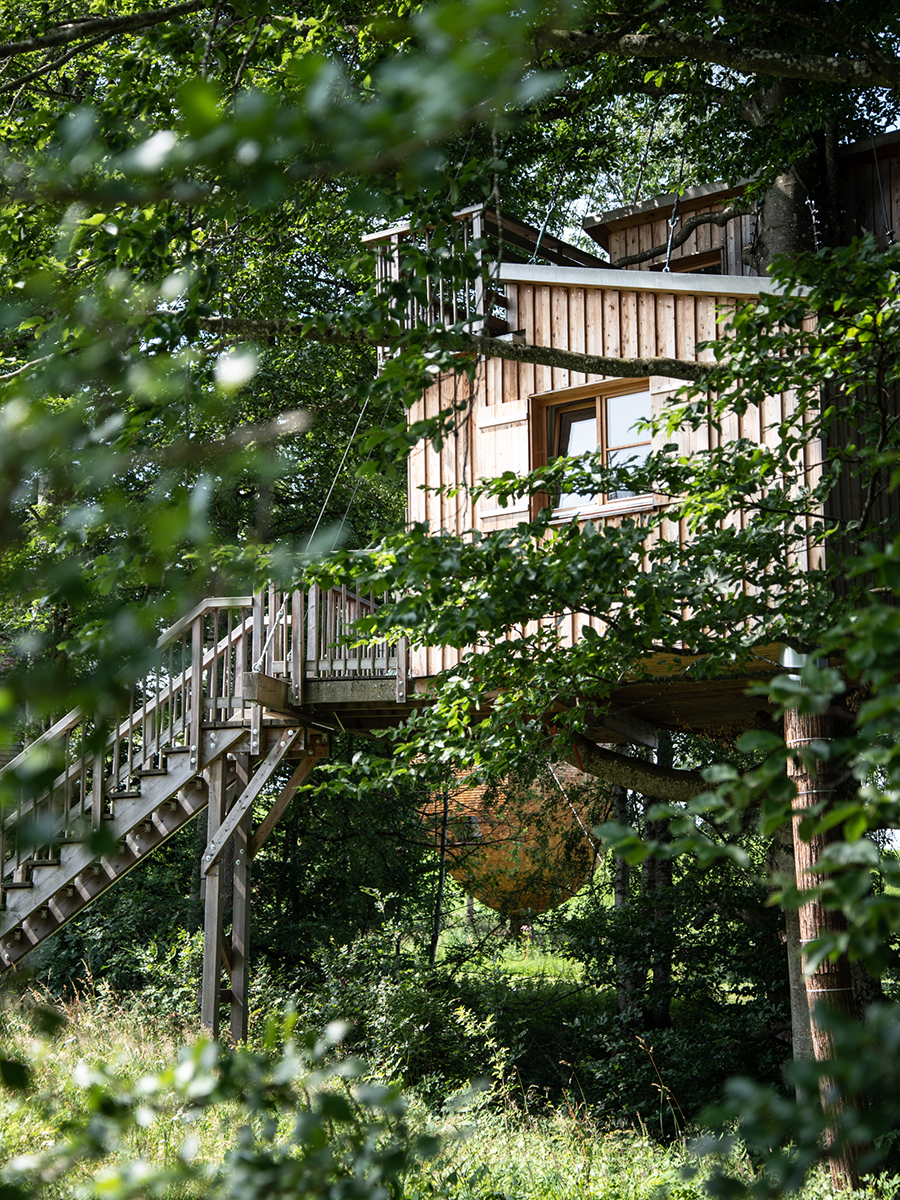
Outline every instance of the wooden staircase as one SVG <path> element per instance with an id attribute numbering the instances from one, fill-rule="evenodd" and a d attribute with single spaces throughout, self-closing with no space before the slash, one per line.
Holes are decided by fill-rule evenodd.
<path id="1" fill-rule="evenodd" d="M 77 709 L 65 716 L 0 771 L 0 790 L 5 802 L 0 829 L 0 973 L 11 968 L 200 812 L 208 810 L 207 846 L 201 863 L 205 884 L 205 942 L 201 1020 L 217 1034 L 223 967 L 227 976 L 234 1039 L 246 1036 L 246 974 L 250 863 L 296 791 L 330 747 L 329 729 L 303 712 L 307 681 L 339 679 L 395 681 L 397 700 L 406 701 L 405 655 L 384 645 L 352 648 L 344 640 L 354 619 L 370 611 L 377 601 L 343 589 L 298 591 L 284 595 L 271 588 L 251 596 L 206 599 L 159 638 L 154 664 L 131 689 L 121 714 L 110 720 Z M 295 760 L 295 772 L 255 829 L 252 824 L 261 791 L 286 760 Z M 233 843 L 234 901 L 230 942 L 222 937 L 223 855 Z"/>

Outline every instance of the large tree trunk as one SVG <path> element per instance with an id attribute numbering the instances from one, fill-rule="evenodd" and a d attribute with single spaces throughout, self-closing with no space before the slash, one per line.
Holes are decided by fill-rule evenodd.
<path id="1" fill-rule="evenodd" d="M 802 888 L 816 882 L 819 877 L 813 873 L 815 865 L 829 843 L 840 840 L 840 832 L 836 828 L 804 839 L 799 832 L 806 808 L 823 802 L 827 805 L 833 802 L 835 785 L 833 771 L 828 761 L 818 760 L 812 769 L 793 756 L 788 758 L 788 772 L 797 789 L 794 801 L 793 832 L 795 866 L 798 885 Z M 835 960 L 825 959 L 810 972 L 804 955 L 803 963 L 811 1024 L 813 1053 L 817 1062 L 826 1063 L 834 1058 L 833 1039 L 821 1021 L 823 1011 L 830 1009 L 850 1015 L 855 1013 L 853 986 L 849 961 L 844 954 Z M 832 718 L 819 714 L 804 714 L 790 710 L 785 716 L 785 741 L 789 750 L 806 750 L 814 740 L 831 741 L 834 735 Z M 846 919 L 840 910 L 826 909 L 819 898 L 811 898 L 798 911 L 801 949 L 825 932 L 842 933 L 846 928 Z M 854 1148 L 837 1146 L 834 1132 L 829 1132 L 829 1147 L 833 1183 L 837 1189 L 858 1188 L 859 1179 Z M 843 1103 L 841 1096 L 835 1099 L 829 1079 L 822 1078 L 822 1102 L 827 1114 L 837 1117 Z"/>
<path id="2" fill-rule="evenodd" d="M 616 910 L 622 910 L 627 904 L 630 880 L 630 865 L 624 858 L 616 857 L 614 880 L 614 905 Z M 620 957 L 616 964 L 616 980 L 618 1007 L 620 1012 L 625 1011 L 631 1000 L 634 989 L 634 982 L 627 965 L 626 960 Z M 627 790 L 619 785 L 613 785 L 611 789 L 611 815 L 614 821 L 627 826 L 630 822 L 627 798 Z"/>
<path id="3" fill-rule="evenodd" d="M 801 958 L 800 919 L 797 909 L 789 908 L 784 911 L 785 923 L 785 935 L 790 993 L 792 1040 L 793 1058 L 809 1060 L 815 1058 L 806 985 Z M 780 830 L 776 836 L 774 852 L 776 874 L 796 882 L 796 874 L 792 831 L 789 826 Z"/>
<path id="4" fill-rule="evenodd" d="M 766 194 L 760 211 L 758 235 L 753 264 L 760 275 L 768 274 L 774 258 L 779 256 L 790 257 L 814 248 L 815 234 L 812 215 L 807 205 L 808 192 L 800 172 L 792 168 L 777 177 Z"/>
<path id="5" fill-rule="evenodd" d="M 642 863 L 642 888 L 654 902 L 653 912 L 655 929 L 654 946 L 651 960 L 652 976 L 652 988 L 649 993 L 645 1021 L 646 1027 L 656 1029 L 670 1028 L 671 1020 L 672 944 L 671 932 L 672 912 L 671 890 L 673 874 L 671 860 L 652 856 Z M 667 820 L 651 821 L 645 819 L 644 838 L 662 843 L 670 840 Z M 671 770 L 673 758 L 671 735 L 660 732 L 657 766 Z M 645 797 L 645 812 L 658 802 L 654 797 Z"/>

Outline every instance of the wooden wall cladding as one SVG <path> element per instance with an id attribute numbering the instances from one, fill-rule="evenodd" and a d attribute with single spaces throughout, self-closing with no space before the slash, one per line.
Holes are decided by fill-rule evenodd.
<path id="1" fill-rule="evenodd" d="M 868 233 L 874 234 L 881 250 L 900 239 L 900 146 L 896 143 L 877 145 L 882 139 L 876 139 L 875 150 L 870 144 L 841 156 L 841 177 L 844 239 L 848 242 L 853 238 Z"/>
<path id="2" fill-rule="evenodd" d="M 474 527 L 486 533 L 528 519 L 527 501 L 502 508 L 491 498 L 472 503 L 463 491 L 454 496 L 439 495 L 430 488 L 462 488 L 505 471 L 523 472 L 533 467 L 531 425 L 550 393 L 566 389 L 602 384 L 607 377 L 493 359 L 480 362 L 474 386 L 463 378 L 444 377 L 421 398 L 410 414 L 413 421 L 468 398 L 471 408 L 438 453 L 430 444 L 419 444 L 410 461 L 410 520 L 426 521 L 432 530 L 461 534 Z M 526 342 L 617 357 L 664 355 L 687 359 L 710 357 L 711 351 L 698 351 L 696 343 L 724 336 L 723 324 L 738 298 L 719 294 L 535 283 L 506 283 L 506 298 L 512 329 L 524 329 Z M 712 421 L 657 439 L 656 447 L 674 440 L 687 456 L 739 438 L 766 444 L 777 437 L 777 426 L 791 408 L 791 395 L 772 397 L 762 408 L 732 415 L 718 428 Z M 665 506 L 665 497 L 656 496 L 602 506 L 586 514 L 596 523 L 615 524 L 630 516 Z M 411 652 L 411 670 L 418 678 L 431 676 L 457 662 L 457 652 L 436 648 Z M 681 387 L 681 381 L 653 376 L 649 382 L 654 415 L 661 413 Z M 564 642 L 577 639 L 588 622 L 602 635 L 602 621 L 568 614 L 554 621 Z M 686 529 L 670 521 L 647 538 L 685 539 Z M 819 470 L 821 454 L 811 447 L 802 472 L 810 482 Z M 798 551 L 804 562 L 818 561 L 819 551 L 811 542 Z M 741 524 L 745 514 L 737 509 L 726 521 Z"/>
<path id="3" fill-rule="evenodd" d="M 676 272 L 697 261 L 698 256 L 712 257 L 720 253 L 721 274 L 741 276 L 755 275 L 755 271 L 743 262 L 743 251 L 754 243 L 755 215 L 750 212 L 730 222 L 723 228 L 713 224 L 699 225 L 681 245 L 672 249 L 671 267 Z M 640 215 L 632 223 L 610 230 L 609 254 L 612 261 L 668 244 L 670 212 L 659 211 L 651 215 Z M 626 268 L 632 270 L 646 270 L 664 267 L 666 256 L 664 251 L 652 258 Z M 699 207 L 693 207 L 681 213 L 682 218 L 720 211 L 724 206 L 722 202 Z"/>

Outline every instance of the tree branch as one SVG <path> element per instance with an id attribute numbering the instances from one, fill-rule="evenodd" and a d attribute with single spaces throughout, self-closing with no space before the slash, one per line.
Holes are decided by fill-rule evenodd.
<path id="1" fill-rule="evenodd" d="M 538 51 L 551 51 L 561 55 L 570 63 L 583 63 L 602 54 L 619 57 L 654 60 L 664 59 L 689 60 L 713 64 L 748 75 L 761 75 L 862 88 L 883 87 L 893 90 L 900 89 L 900 61 L 880 54 L 854 58 L 811 53 L 793 54 L 756 45 L 740 46 L 712 37 L 695 36 L 676 29 L 663 27 L 656 32 L 627 34 L 621 37 L 570 30 L 545 30 L 535 39 Z"/>
<path id="2" fill-rule="evenodd" d="M 723 227 L 732 220 L 745 215 L 749 209 L 733 207 L 718 213 L 701 213 L 687 219 L 672 240 L 672 250 L 676 249 L 685 242 L 696 228 L 710 224 Z M 668 251 L 668 241 L 659 245 L 635 254 L 621 257 L 611 262 L 612 267 L 623 267 L 646 261 Z"/>
<path id="3" fill-rule="evenodd" d="M 92 34 L 102 33 L 107 36 L 117 33 L 128 32 L 164 22 L 209 7 L 209 0 L 186 0 L 186 2 L 168 8 L 152 9 L 145 12 L 113 17 L 101 17 L 79 20 L 63 25 L 55 31 L 14 42 L 0 43 L 0 60 L 50 47 L 66 44 Z"/>
<path id="4" fill-rule="evenodd" d="M 566 761 L 585 772 L 609 782 L 670 803 L 685 803 L 701 793 L 709 790 L 709 786 L 698 772 L 660 766 L 641 759 L 629 757 L 603 748 L 580 733 L 572 733 L 572 750 L 566 756 Z"/>
<path id="5" fill-rule="evenodd" d="M 24 88 L 28 83 L 41 76 L 49 73 L 59 68 L 78 55 L 105 41 L 111 35 L 103 34 L 79 44 L 58 57 L 47 62 L 23 76 L 18 76 L 0 86 L 0 95 L 18 88 Z"/>
<path id="6" fill-rule="evenodd" d="M 556 348 L 524 345 L 477 335 L 452 333 L 447 335 L 451 348 L 522 363 L 554 367 L 590 374 L 629 378 L 641 378 L 654 375 L 703 382 L 714 364 L 660 357 L 619 358 L 588 354 Z M 291 337 L 312 342 L 363 347 L 384 344 L 395 338 L 402 338 L 404 331 L 398 328 L 349 334 L 335 326 L 287 319 L 250 319 L 215 317 L 202 317 L 197 321 L 201 330 L 221 335 L 264 340 L 279 337 Z M 150 315 L 170 318 L 176 314 L 160 312 Z"/>
<path id="7" fill-rule="evenodd" d="M 626 378 L 641 378 L 654 375 L 701 382 L 707 377 L 715 364 L 660 357 L 613 358 L 548 347 L 531 346 L 508 342 L 495 338 L 464 335 L 474 348 L 487 357 L 498 357 L 511 361 L 560 368 L 584 373 Z"/>

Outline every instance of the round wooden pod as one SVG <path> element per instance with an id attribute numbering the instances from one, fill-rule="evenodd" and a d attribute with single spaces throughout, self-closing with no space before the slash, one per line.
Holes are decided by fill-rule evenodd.
<path id="1" fill-rule="evenodd" d="M 590 879 L 600 856 L 591 827 L 608 818 L 608 806 L 600 799 L 596 781 L 569 766 L 554 767 L 560 786 L 552 778 L 525 789 L 487 789 L 483 786 L 451 788 L 446 797 L 447 819 L 444 823 L 444 795 L 433 796 L 423 813 L 434 836 L 437 851 L 445 841 L 449 872 L 465 890 L 487 906 L 515 922 L 549 911 L 571 897 Z"/>

